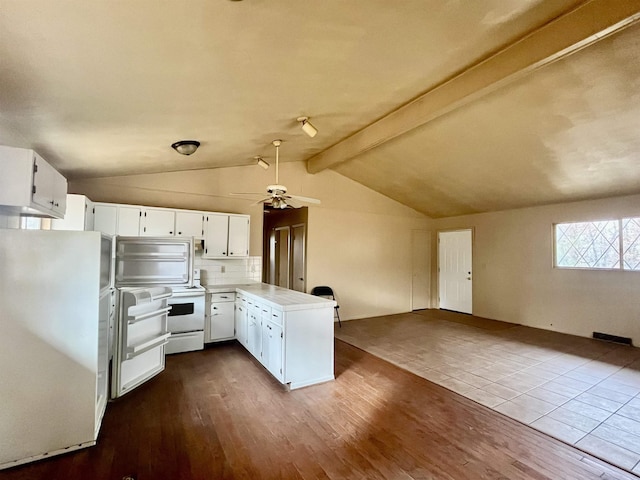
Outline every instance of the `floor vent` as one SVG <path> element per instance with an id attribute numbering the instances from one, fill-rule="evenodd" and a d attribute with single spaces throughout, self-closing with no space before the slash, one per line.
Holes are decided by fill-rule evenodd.
<path id="1" fill-rule="evenodd" d="M 599 332 L 593 332 L 593 338 L 607 341 L 627 345 L 632 345 L 632 339 L 628 337 L 622 337 L 608 334 Z"/>

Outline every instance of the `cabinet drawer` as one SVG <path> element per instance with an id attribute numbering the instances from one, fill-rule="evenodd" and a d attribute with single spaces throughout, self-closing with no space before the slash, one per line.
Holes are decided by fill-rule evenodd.
<path id="1" fill-rule="evenodd" d="M 210 294 L 210 301 L 211 303 L 218 302 L 231 302 L 235 301 L 235 293 L 233 292 L 226 292 L 222 293 L 214 293 Z"/>
<path id="2" fill-rule="evenodd" d="M 269 321 L 270 319 L 271 321 L 271 307 L 261 304 L 256 304 L 259 309 L 261 319 Z"/>
<path id="3" fill-rule="evenodd" d="M 282 322 L 283 320 L 283 314 L 280 310 L 272 309 L 271 312 L 270 321 L 280 326 L 284 325 L 283 324 Z"/>

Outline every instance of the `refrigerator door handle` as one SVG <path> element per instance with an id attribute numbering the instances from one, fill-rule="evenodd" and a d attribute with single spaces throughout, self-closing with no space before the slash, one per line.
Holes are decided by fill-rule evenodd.
<path id="1" fill-rule="evenodd" d="M 139 315 L 135 316 L 127 321 L 128 325 L 134 324 L 140 321 L 160 316 L 168 313 L 173 307 L 169 306 L 168 307 L 157 310 Z"/>
<path id="2" fill-rule="evenodd" d="M 154 348 L 160 347 L 167 344 L 168 340 L 172 333 L 169 332 L 159 336 L 151 339 L 144 342 L 127 348 L 126 358 L 131 359 Z"/>

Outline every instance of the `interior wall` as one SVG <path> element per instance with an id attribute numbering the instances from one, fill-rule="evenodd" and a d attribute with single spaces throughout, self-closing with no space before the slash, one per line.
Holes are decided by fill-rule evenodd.
<path id="1" fill-rule="evenodd" d="M 304 162 L 287 162 L 280 165 L 281 182 L 286 185 L 290 193 L 322 199 L 321 205 L 310 205 L 307 236 L 307 291 L 317 285 L 330 285 L 335 289 L 341 306 L 341 316 L 344 320 L 370 316 L 406 312 L 411 309 L 411 230 L 428 229 L 430 218 L 330 170 L 313 175 L 307 173 Z M 139 204 L 154 206 L 251 214 L 250 256 L 262 256 L 263 206 L 251 206 L 254 201 L 229 196 L 229 192 L 264 192 L 267 184 L 273 183 L 273 169 L 265 171 L 257 166 L 247 166 L 192 171 L 79 180 L 70 181 L 69 193 L 84 194 L 94 201 Z"/>
<path id="2" fill-rule="evenodd" d="M 473 257 L 473 313 L 479 316 L 588 337 L 595 331 L 633 338 L 636 345 L 640 340 L 640 272 L 561 269 L 553 267 L 553 227 L 554 223 L 589 221 L 640 216 L 640 195 L 631 196 L 448 218 L 434 220 L 432 226 L 432 243 L 437 246 L 437 232 L 443 229 L 474 228 Z M 433 291 L 432 305 L 437 306 L 437 247 L 432 252 L 432 279 Z"/>

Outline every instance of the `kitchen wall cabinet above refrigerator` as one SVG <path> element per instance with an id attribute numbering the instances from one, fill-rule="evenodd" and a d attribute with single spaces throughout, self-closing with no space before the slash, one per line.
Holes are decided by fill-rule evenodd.
<path id="1" fill-rule="evenodd" d="M 206 212 L 173 209 L 119 204 L 95 203 L 95 229 L 112 235 L 133 236 L 159 236 L 192 237 L 202 239 L 204 234 L 203 223 Z"/>
<path id="2" fill-rule="evenodd" d="M 67 194 L 66 199 L 66 211 L 63 219 L 53 219 L 51 223 L 51 230 L 94 231 L 94 203 L 84 195 L 71 194 Z"/>
<path id="3" fill-rule="evenodd" d="M 0 178 L 0 212 L 11 215 L 40 216 L 56 218 L 63 218 L 66 210 L 67 180 L 39 155 L 34 151 L 29 149 L 0 146 L 0 170 L 3 174 Z"/>

